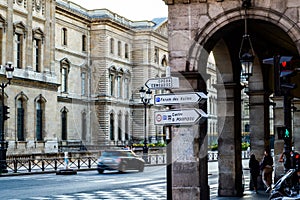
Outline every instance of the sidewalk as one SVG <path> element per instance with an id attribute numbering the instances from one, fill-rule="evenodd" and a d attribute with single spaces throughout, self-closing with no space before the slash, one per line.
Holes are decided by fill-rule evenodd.
<path id="1" fill-rule="evenodd" d="M 211 200 L 268 200 L 270 194 L 265 193 L 265 191 L 258 191 L 258 194 L 254 193 L 256 192 L 250 191 L 247 189 L 246 190 L 244 193 L 244 196 L 242 197 L 216 197 L 218 196 L 214 197 L 211 197 Z"/>

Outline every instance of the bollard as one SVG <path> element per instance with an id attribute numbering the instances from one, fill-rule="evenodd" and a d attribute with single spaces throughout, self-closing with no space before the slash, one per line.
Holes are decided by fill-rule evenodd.
<path id="1" fill-rule="evenodd" d="M 56 171 L 56 175 L 72 175 L 77 174 L 77 170 L 71 169 L 69 167 L 69 163 L 68 152 L 64 152 L 64 169 L 59 169 L 61 170 Z"/>

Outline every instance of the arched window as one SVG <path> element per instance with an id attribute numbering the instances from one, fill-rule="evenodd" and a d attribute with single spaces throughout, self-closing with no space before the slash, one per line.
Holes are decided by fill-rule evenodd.
<path id="1" fill-rule="evenodd" d="M 68 118 L 67 117 L 68 109 L 67 111 L 66 107 L 63 107 L 62 111 L 61 109 L 61 123 L 62 125 L 61 129 L 62 127 L 61 138 L 63 140 L 67 140 L 67 131 L 68 133 L 67 128 L 68 130 L 67 121 Z"/>
<path id="2" fill-rule="evenodd" d="M 112 112 L 110 115 L 110 130 L 109 128 L 110 134 L 110 140 L 112 140 L 113 142 L 114 138 L 114 115 Z"/>
<path id="3" fill-rule="evenodd" d="M 42 63 L 41 65 L 42 55 L 42 46 L 44 35 L 41 29 L 39 28 L 33 30 L 33 67 L 34 67 L 36 72 L 41 72 L 42 70 L 41 71 Z"/>
<path id="4" fill-rule="evenodd" d="M 24 129 L 24 103 L 23 98 L 22 100 L 21 98 L 17 100 L 17 140 L 19 141 L 23 141 L 25 140 L 24 131 L 25 127 Z"/>
<path id="5" fill-rule="evenodd" d="M 39 99 L 36 103 L 36 137 L 37 141 L 42 141 L 43 139 L 43 110 L 42 101 L 40 100 Z"/>

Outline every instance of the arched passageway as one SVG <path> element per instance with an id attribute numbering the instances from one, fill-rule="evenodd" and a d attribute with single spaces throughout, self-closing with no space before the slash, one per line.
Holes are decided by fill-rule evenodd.
<path id="1" fill-rule="evenodd" d="M 217 82 L 216 86 L 218 93 L 217 101 L 218 107 L 218 132 L 219 170 L 219 186 L 218 195 L 223 196 L 243 196 L 242 179 L 241 148 L 241 90 L 240 77 L 241 67 L 239 59 L 239 53 L 242 37 L 244 33 L 244 13 L 241 7 L 241 1 L 219 3 L 210 1 L 201 3 L 192 1 L 184 2 L 174 0 L 165 2 L 169 5 L 169 37 L 170 65 L 174 74 L 179 73 L 190 83 L 183 86 L 179 90 L 193 90 L 206 92 L 206 87 L 203 81 L 207 80 L 206 68 L 207 58 L 210 52 L 214 52 L 217 69 Z M 298 55 L 300 29 L 297 23 L 299 19 L 292 13 L 298 5 L 291 6 L 286 0 L 282 4 L 274 3 L 259 4 L 263 1 L 257 1 L 248 12 L 248 29 L 255 53 L 254 71 L 249 80 L 249 93 L 251 147 L 258 159 L 262 158 L 264 149 L 270 147 L 270 97 L 273 93 L 273 67 L 263 64 L 263 59 L 272 57 L 276 55 Z M 185 197 L 189 194 L 204 200 L 208 198 L 208 188 L 206 180 L 203 176 L 207 176 L 207 166 L 204 154 L 206 150 L 205 133 L 207 127 L 205 123 L 199 126 L 195 125 L 193 135 L 194 139 L 187 140 L 194 149 L 194 155 L 188 158 L 182 159 L 184 153 L 174 147 L 172 148 L 173 156 L 173 175 L 172 190 L 174 198 Z M 282 121 L 282 106 L 275 114 L 274 126 L 279 125 Z M 187 174 L 186 166 L 193 166 L 193 171 L 189 172 L 192 177 L 200 176 L 197 180 L 181 179 Z M 187 128 L 176 127 L 174 131 L 175 136 L 185 133 Z M 280 6 L 285 6 L 284 11 Z"/>

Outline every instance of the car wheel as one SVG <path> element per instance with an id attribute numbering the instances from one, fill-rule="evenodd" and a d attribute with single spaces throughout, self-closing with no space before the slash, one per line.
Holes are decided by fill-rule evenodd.
<path id="1" fill-rule="evenodd" d="M 124 163 L 121 163 L 119 167 L 119 172 L 122 173 L 126 171 L 126 167 Z"/>
<path id="2" fill-rule="evenodd" d="M 140 164 L 142 165 L 140 165 L 138 170 L 140 171 L 138 172 L 143 172 L 144 170 L 144 165 Z"/>
<path id="3" fill-rule="evenodd" d="M 98 169 L 98 173 L 101 174 L 103 174 L 104 170 L 102 169 Z"/>

